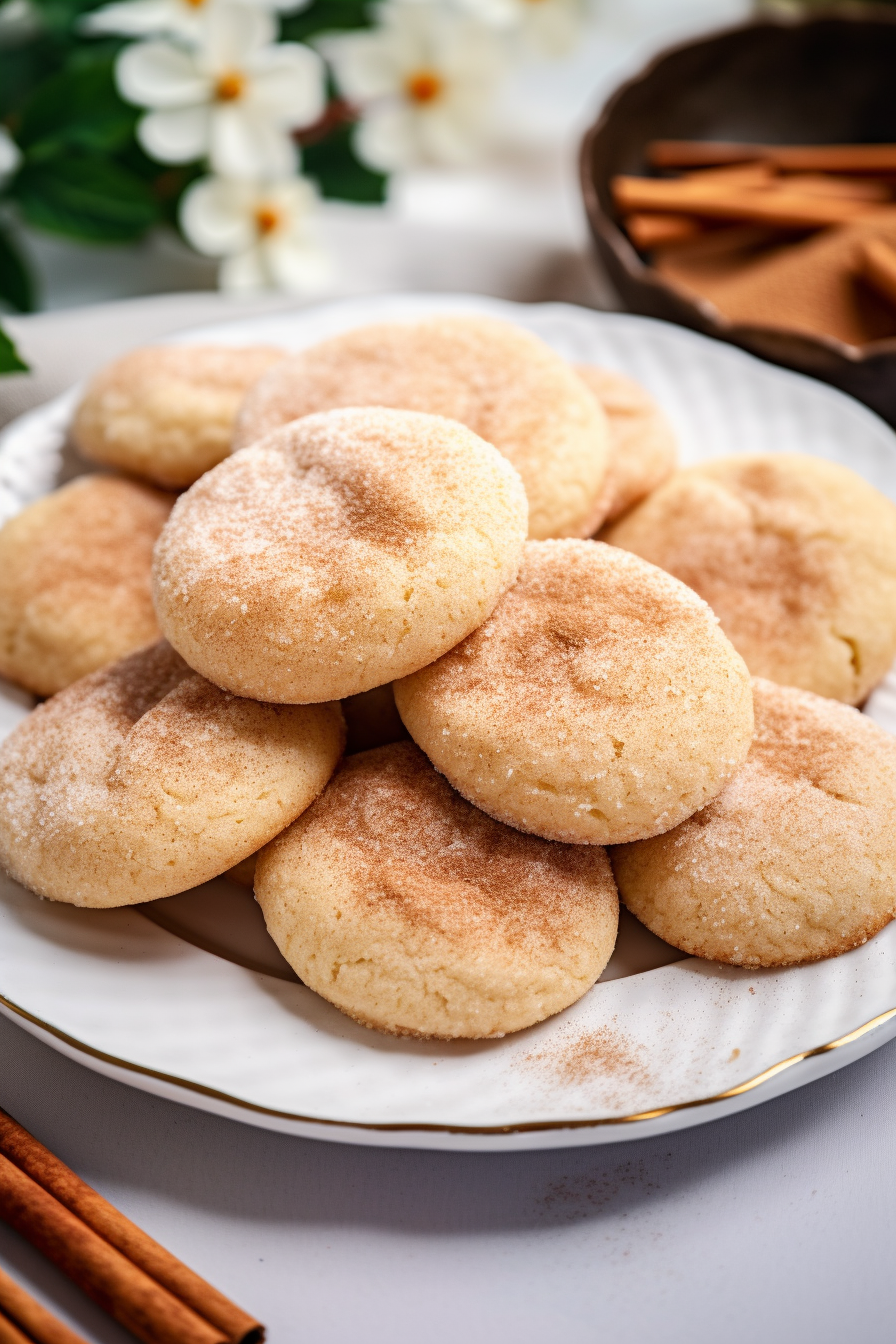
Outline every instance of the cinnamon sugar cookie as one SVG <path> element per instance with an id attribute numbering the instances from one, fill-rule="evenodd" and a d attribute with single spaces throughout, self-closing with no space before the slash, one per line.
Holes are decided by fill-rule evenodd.
<path id="1" fill-rule="evenodd" d="M 609 433 L 605 415 L 570 367 L 538 338 L 506 322 L 478 316 L 432 318 L 418 323 L 393 323 L 355 329 L 301 352 L 268 373 L 248 394 L 235 431 L 235 446 L 244 447 L 286 421 L 335 407 L 378 405 L 437 414 L 462 423 L 499 450 L 520 472 L 529 502 L 529 536 L 588 536 L 603 516 L 599 499 L 606 466 Z"/>
<path id="2" fill-rule="evenodd" d="M 0 529 L 0 674 L 39 695 L 51 695 L 91 672 L 157 639 L 159 632 L 151 600 L 150 579 L 153 546 L 170 511 L 174 499 L 148 487 L 112 477 L 95 475 L 75 480 L 25 508 Z"/>
<path id="3" fill-rule="evenodd" d="M 589 365 L 576 365 L 575 370 L 597 399 L 607 416 L 610 434 L 610 448 L 603 494 L 605 505 L 604 522 L 611 522 L 643 499 L 671 475 L 677 463 L 677 444 L 675 434 L 667 418 L 652 396 L 635 380 L 617 372 Z"/>
<path id="4" fill-rule="evenodd" d="M 703 601 L 672 577 L 636 557 L 595 541 L 527 542 L 519 580 L 478 630 L 438 661 L 395 685 L 396 705 L 413 738 L 460 793 L 489 814 L 517 828 L 555 840 L 589 844 L 617 843 L 667 831 L 713 798 L 747 756 L 753 725 L 749 673 Z"/>
<path id="5" fill-rule="evenodd" d="M 80 906 L 107 907 L 128 905 L 175 894 L 212 878 L 241 861 L 287 826 L 321 791 L 339 759 L 345 734 L 338 705 L 276 706 L 235 698 L 196 675 L 166 643 L 159 643 L 79 681 L 36 709 L 0 746 L 0 860 L 13 877 L 42 896 Z"/>
<path id="6" fill-rule="evenodd" d="M 692 955 L 743 966 L 781 966 L 835 956 L 867 941 L 896 915 L 896 740 L 854 709 L 805 691 L 754 680 L 756 737 L 745 765 L 705 809 L 664 835 L 614 849 L 611 856 L 621 896 L 632 913 L 667 942 Z"/>
<path id="7" fill-rule="evenodd" d="M 339 699 L 390 681 L 437 658 L 481 623 L 516 576 L 526 530 L 526 499 L 518 475 L 498 452 L 463 426 L 432 415 L 375 408 L 330 411 L 289 424 L 219 465 L 180 498 L 156 548 L 154 592 L 161 630 L 187 661 L 211 681 L 238 694 L 275 702 L 300 703 Z"/>
<path id="8" fill-rule="evenodd" d="M 518 833 L 490 819 L 456 794 L 412 743 L 399 743 L 349 757 L 309 812 L 260 854 L 255 891 L 271 936 L 304 983 L 360 1023 L 393 1034 L 447 1039 L 495 1037 L 536 1023 L 574 1002 L 592 986 L 612 954 L 618 922 L 618 902 L 605 850 L 555 844 Z"/>
<path id="9" fill-rule="evenodd" d="M 391 684 L 386 684 L 347 698 L 340 703 L 346 725 L 345 754 L 354 754 L 392 743 L 408 739 L 409 735 L 398 713 Z M 223 874 L 240 885 L 250 888 L 254 885 L 256 858 L 254 854 Z"/>
<path id="10" fill-rule="evenodd" d="M 806 454 L 743 454 L 711 461 L 678 473 L 603 535 L 608 542 L 640 555 L 674 574 L 705 598 L 720 619 L 721 626 L 754 674 L 851 703 L 860 703 L 887 672 L 896 654 L 896 506 L 848 468 Z"/>
<path id="11" fill-rule="evenodd" d="M 274 347 L 162 346 L 137 349 L 106 366 L 92 379 L 74 417 L 71 436 L 83 456 L 169 488 L 187 487 L 230 453 L 234 418 L 247 389 L 286 354 Z"/>

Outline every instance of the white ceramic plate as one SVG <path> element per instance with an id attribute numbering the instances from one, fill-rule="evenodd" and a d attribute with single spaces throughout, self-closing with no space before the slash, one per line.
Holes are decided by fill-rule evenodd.
<path id="1" fill-rule="evenodd" d="M 684 958 L 626 918 L 617 951 L 599 984 L 573 1007 L 543 1024 L 499 1041 L 446 1044 L 394 1040 L 358 1027 L 297 982 L 267 937 L 251 897 L 223 880 L 148 908 L 153 923 L 137 909 L 96 912 L 43 902 L 7 879 L 0 880 L 0 1010 L 64 1053 L 108 1076 L 209 1111 L 285 1132 L 352 1143 L 456 1149 L 503 1150 L 610 1142 L 677 1129 L 740 1110 L 840 1067 L 896 1035 L 896 923 L 865 946 L 837 959 L 782 971 L 751 972 Z M 274 343 L 295 349 L 358 323 L 449 311 L 487 311 L 529 327 L 570 359 L 615 367 L 637 378 L 655 394 L 675 423 L 686 464 L 730 452 L 791 450 L 845 462 L 896 501 L 896 437 L 864 407 L 828 388 L 676 327 L 643 319 L 552 305 L 529 307 L 457 295 L 377 297 L 210 328 L 178 339 Z M 62 449 L 73 393 L 17 421 L 0 440 L 0 518 L 51 488 L 65 470 Z M 891 677 L 865 707 L 876 720 L 896 732 L 896 681 Z M 29 698 L 0 687 L 0 733 L 9 730 L 29 708 Z"/>

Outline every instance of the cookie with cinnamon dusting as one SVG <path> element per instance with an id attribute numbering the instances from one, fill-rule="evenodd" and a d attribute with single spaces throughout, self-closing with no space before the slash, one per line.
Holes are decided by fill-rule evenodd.
<path id="1" fill-rule="evenodd" d="M 169 488 L 187 487 L 230 453 L 234 418 L 247 389 L 273 365 L 283 360 L 285 352 L 274 347 L 168 346 L 140 348 L 111 363 L 93 377 L 74 416 L 72 438 L 83 456 Z"/>
<path id="2" fill-rule="evenodd" d="M 123 906 L 172 895 L 212 878 L 249 856 L 298 816 L 324 787 L 340 756 L 345 729 L 338 705 L 276 706 L 233 697 L 195 674 L 163 641 L 83 679 L 36 709 L 0 746 L 0 861 L 17 880 L 49 899 L 90 907 Z"/>
<path id="3" fill-rule="evenodd" d="M 674 574 L 706 599 L 753 674 L 857 705 L 884 676 L 896 655 L 896 506 L 850 469 L 806 454 L 743 454 L 709 461 L 675 475 L 603 535 L 608 542 L 636 553 Z"/>
<path id="4" fill-rule="evenodd" d="M 675 469 L 678 454 L 676 437 L 671 425 L 657 402 L 637 381 L 615 371 L 589 365 L 576 365 L 575 370 L 595 396 L 607 416 L 610 434 L 610 447 L 606 475 L 602 493 L 605 511 L 601 523 L 608 523 L 621 516 L 665 481 Z"/>
<path id="5" fill-rule="evenodd" d="M 756 737 L 745 765 L 715 800 L 672 832 L 612 850 L 611 857 L 622 900 L 658 936 L 691 955 L 743 966 L 784 966 L 838 955 L 867 941 L 896 915 L 896 740 L 855 709 L 807 692 L 755 679 Z"/>
<path id="6" fill-rule="evenodd" d="M 605 415 L 565 361 L 534 335 L 501 320 L 472 316 L 435 317 L 418 323 L 390 323 L 356 329 L 305 350 L 270 371 L 248 392 L 235 432 L 235 447 L 247 446 L 284 422 L 329 408 L 378 405 L 437 414 L 462 423 L 499 450 L 520 473 L 529 501 L 529 536 L 588 536 L 604 516 L 600 495 L 607 460 L 609 432 Z"/>
<path id="7" fill-rule="evenodd" d="M 40 695 L 51 695 L 106 664 L 158 639 L 159 632 L 152 604 L 150 582 L 153 547 L 171 509 L 174 498 L 138 483 L 96 474 L 76 480 L 26 507 L 0 529 L 0 674 Z"/>
<path id="8" fill-rule="evenodd" d="M 618 922 L 618 902 L 605 850 L 557 844 L 520 834 L 487 817 L 456 794 L 414 745 L 405 741 L 347 758 L 317 803 L 258 857 L 255 892 L 272 937 L 304 983 L 360 1023 L 393 1034 L 446 1039 L 496 1037 L 538 1022 L 574 1002 L 592 986 L 612 954 Z"/>
<path id="9" fill-rule="evenodd" d="M 211 681 L 238 694 L 272 702 L 303 703 L 341 699 L 393 680 L 437 658 L 481 623 L 516 576 L 526 531 L 526 499 L 518 474 L 496 450 L 460 424 L 425 414 L 371 407 L 326 412 L 289 424 L 217 466 L 180 498 L 155 550 L 154 590 L 161 630 L 187 661 Z"/>
<path id="10" fill-rule="evenodd" d="M 634 556 L 594 540 L 527 542 L 519 580 L 476 632 L 437 662 L 395 684 L 396 705 L 411 735 L 459 792 L 491 815 L 517 828 L 555 840 L 592 844 L 617 843 L 667 831 L 710 800 L 745 759 L 754 727 L 748 672 L 705 603 L 676 579 Z"/>

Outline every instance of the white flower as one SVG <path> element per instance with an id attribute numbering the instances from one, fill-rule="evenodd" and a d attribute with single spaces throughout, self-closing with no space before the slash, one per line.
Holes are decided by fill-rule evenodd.
<path id="1" fill-rule="evenodd" d="M 356 150 L 368 164 L 387 171 L 422 163 L 463 164 L 478 157 L 490 136 L 493 97 L 506 63 L 495 33 L 473 19 L 442 6 L 411 0 L 392 0 L 379 9 L 380 26 L 368 32 L 330 38 L 320 44 L 330 60 L 343 96 L 361 109 L 362 118 L 356 134 Z"/>
<path id="2" fill-rule="evenodd" d="M 138 123 L 138 139 L 150 157 L 162 162 L 186 162 L 208 155 L 213 170 L 227 175 L 256 178 L 285 176 L 296 169 L 298 157 L 289 129 L 309 125 L 321 116 L 325 100 L 323 62 L 309 47 L 295 43 L 274 43 L 275 23 L 268 11 L 246 5 L 216 4 L 205 13 L 201 29 L 201 43 L 194 51 L 165 40 L 142 41 L 124 49 L 116 61 L 116 79 L 123 98 L 153 110 Z"/>
<path id="3" fill-rule="evenodd" d="M 309 221 L 317 200 L 313 187 L 306 179 L 295 177 L 262 183 L 208 176 L 193 184 L 184 194 L 180 208 L 180 223 L 186 238 L 196 250 L 210 256 L 225 257 L 218 276 L 222 290 L 241 291 L 274 288 L 302 295 L 321 291 L 332 272 L 328 256 L 317 243 Z"/>
<path id="4" fill-rule="evenodd" d="M 0 125 L 0 183 L 13 174 L 17 169 L 21 161 L 21 152 L 5 126 Z"/>
<path id="5" fill-rule="evenodd" d="M 170 35 L 195 41 L 200 38 L 202 21 L 206 13 L 221 0 L 119 0 L 86 14 L 80 22 L 80 30 L 92 34 L 115 34 L 133 38 Z M 232 0 L 233 3 L 256 5 L 261 8 L 293 11 L 306 7 L 310 0 Z"/>
<path id="6" fill-rule="evenodd" d="M 555 56 L 568 52 L 582 32 L 587 16 L 588 0 L 461 0 L 462 6 L 482 21 L 499 29 L 515 32 L 523 39 L 526 45 L 543 54 Z"/>

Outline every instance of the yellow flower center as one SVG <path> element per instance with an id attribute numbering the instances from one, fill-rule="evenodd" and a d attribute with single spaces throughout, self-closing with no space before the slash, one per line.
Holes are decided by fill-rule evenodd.
<path id="1" fill-rule="evenodd" d="M 241 97 L 246 83 L 245 78 L 241 73 L 234 71 L 222 75 L 217 81 L 215 88 L 215 98 L 220 101 L 232 101 Z"/>
<path id="2" fill-rule="evenodd" d="M 411 100 L 423 104 L 429 103 L 439 97 L 443 89 L 443 82 L 440 76 L 432 70 L 421 70 L 409 76 L 405 83 L 406 93 Z"/>
<path id="3" fill-rule="evenodd" d="M 205 1 L 206 0 L 185 0 L 185 3 L 190 7 L 196 9 L 201 8 Z"/>
<path id="4" fill-rule="evenodd" d="M 269 234 L 276 229 L 280 222 L 280 216 L 278 212 L 270 206 L 259 206 L 255 212 L 255 219 L 259 235 L 263 237 Z"/>

